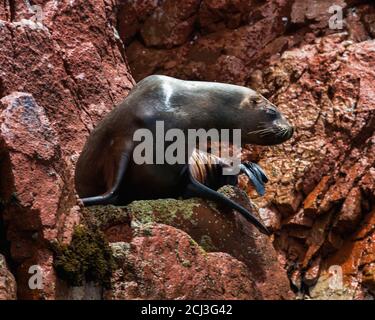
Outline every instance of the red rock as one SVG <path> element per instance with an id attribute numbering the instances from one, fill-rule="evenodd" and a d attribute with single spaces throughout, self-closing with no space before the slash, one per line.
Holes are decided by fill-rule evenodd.
<path id="1" fill-rule="evenodd" d="M 375 235 L 374 231 L 375 211 L 371 211 L 365 218 L 364 222 L 353 236 L 346 240 L 342 246 L 338 249 L 336 253 L 327 259 L 324 263 L 324 269 L 328 269 L 330 266 L 335 265 L 340 266 L 346 283 L 355 288 L 355 283 L 362 283 L 367 287 L 372 288 L 373 283 L 372 280 L 372 266 L 375 260 L 374 252 Z M 363 288 L 359 291 L 363 293 Z"/>
<path id="2" fill-rule="evenodd" d="M 52 265 L 52 253 L 49 249 L 49 241 L 57 239 L 66 243 L 70 241 L 74 226 L 80 221 L 81 215 L 74 188 L 73 173 L 76 160 L 90 130 L 105 114 L 124 98 L 134 82 L 128 71 L 120 42 L 116 39 L 113 27 L 116 23 L 113 12 L 113 4 L 93 0 L 68 2 L 38 1 L 44 12 L 43 26 L 38 28 L 26 20 L 33 17 L 26 5 L 26 1 L 12 1 L 13 8 L 11 17 L 8 2 L 0 5 L 0 118 L 0 152 L 2 163 L 1 170 L 0 197 L 5 203 L 5 208 L 0 214 L 0 219 L 4 220 L 11 251 L 11 261 L 15 266 L 19 298 L 52 299 L 56 297 L 56 281 Z M 37 264 L 41 265 L 46 283 L 43 290 L 30 290 L 28 286 L 28 267 Z"/>
<path id="3" fill-rule="evenodd" d="M 297 270 L 296 270 L 291 274 L 290 279 L 292 284 L 299 290 L 301 289 L 301 279 L 302 279 L 301 275 L 301 271 Z"/>
<path id="4" fill-rule="evenodd" d="M 294 180 L 299 182 L 301 192 L 306 190 L 308 195 L 304 200 L 304 206 L 307 212 L 328 215 L 333 211 L 335 216 L 344 210 L 351 209 L 353 220 L 346 225 L 351 230 L 357 230 L 361 227 L 357 218 L 361 216 L 359 202 L 369 211 L 372 209 L 369 203 L 374 185 L 371 181 L 371 168 L 373 161 L 373 130 L 369 128 L 373 125 L 371 111 L 366 111 L 369 105 L 368 99 L 373 89 L 367 77 L 374 79 L 372 73 L 362 67 L 362 63 L 358 59 L 363 55 L 363 51 L 368 51 L 368 55 L 372 56 L 372 50 L 367 47 L 372 42 L 368 41 L 348 47 L 347 59 L 339 60 L 343 67 L 338 70 L 333 61 L 327 68 L 334 68 L 330 72 L 334 74 L 339 70 L 338 75 L 339 80 L 335 81 L 335 89 L 332 93 L 334 106 L 340 106 L 333 116 L 329 117 L 331 104 L 324 97 L 320 98 L 321 103 L 320 110 L 327 115 L 323 119 L 315 121 L 315 129 L 313 137 L 307 132 L 309 124 L 297 133 L 301 138 L 296 137 L 298 149 L 290 151 L 283 161 L 275 164 L 273 154 L 277 151 L 269 152 L 266 156 L 268 161 L 272 161 L 274 166 L 280 167 L 297 153 L 295 165 L 297 168 Z M 274 96 L 279 100 L 274 101 L 282 108 L 289 105 L 288 112 L 291 106 L 298 107 L 292 100 L 300 101 L 299 109 L 305 102 L 310 111 L 316 104 L 309 97 L 305 100 L 305 96 L 301 96 L 297 86 L 317 91 L 317 86 L 326 86 L 327 72 L 321 69 L 322 60 L 329 59 L 335 56 L 332 50 L 341 50 L 339 37 L 326 37 L 323 51 L 330 50 L 331 54 L 325 53 L 321 60 L 311 55 L 308 59 L 308 64 L 315 65 L 315 60 L 319 63 L 302 76 L 298 81 L 298 85 L 292 83 L 284 94 Z M 323 252 L 327 255 L 333 254 L 338 249 L 340 253 L 343 242 L 339 235 L 330 231 L 334 221 L 327 220 L 324 224 L 322 231 L 318 231 L 322 226 L 313 227 L 312 236 L 307 238 L 304 264 L 308 263 L 312 257 Z M 285 70 L 294 70 L 294 59 L 300 63 L 306 63 L 306 56 L 291 55 L 287 54 L 285 61 L 279 62 L 285 65 Z M 357 108 L 364 111 L 363 116 L 349 117 L 343 122 L 346 107 L 357 103 Z M 366 196 L 361 196 L 362 200 L 358 200 L 359 192 L 349 193 L 363 178 L 363 186 Z M 337 129 L 340 125 L 341 130 L 325 132 L 325 121 L 332 121 Z M 281 180 L 268 187 L 268 191 L 280 189 Z M 359 85 L 355 78 L 361 74 L 366 81 Z M 328 178 L 321 180 L 323 176 L 328 177 L 333 186 L 327 187 Z M 354 271 L 351 275 L 358 279 L 362 276 Z M 317 144 L 315 153 L 308 143 Z M 301 122 L 305 120 L 304 116 L 298 116 L 297 122 Z M 282 233 L 286 232 L 290 232 L 289 228 L 282 227 Z M 315 183 L 315 190 L 305 186 Z M 292 253 L 288 259 L 294 260 L 296 254 Z M 297 230 L 289 234 L 301 236 Z M 293 213 L 292 218 L 300 213 L 299 209 Z M 298 174 L 301 163 L 301 171 L 302 177 Z M 286 171 L 281 168 L 279 175 Z M 298 49 L 294 51 L 301 53 L 302 49 Z M 368 61 L 363 56 L 361 61 Z M 284 74 L 282 79 L 289 79 Z M 288 248 L 287 243 L 282 248 Z M 279 70 L 276 75 L 283 73 Z M 277 159 L 282 158 L 278 154 Z M 293 118 L 297 115 L 291 114 Z"/>
<path id="5" fill-rule="evenodd" d="M 58 201 L 58 196 L 61 191 L 59 187 L 62 183 L 61 179 L 53 168 L 46 168 L 43 163 L 50 163 L 57 157 L 59 150 L 57 135 L 52 128 L 43 108 L 41 108 L 36 102 L 31 94 L 17 92 L 2 98 L 0 101 L 3 110 L 0 116 L 1 127 L 0 135 L 3 141 L 4 147 L 8 150 L 12 167 L 21 171 L 13 173 L 17 192 L 17 197 L 21 205 L 28 206 L 34 209 L 39 208 L 43 210 L 40 214 L 42 226 L 54 227 L 56 221 L 55 217 L 50 215 L 57 211 Z M 22 176 L 22 172 L 33 172 L 33 183 L 30 183 L 30 176 Z M 39 161 L 30 162 L 28 158 L 34 158 Z M 41 201 L 44 206 L 39 206 Z"/>
<path id="6" fill-rule="evenodd" d="M 368 172 L 364 175 L 360 182 L 360 185 L 363 192 L 365 193 L 366 197 L 366 198 L 373 199 L 375 198 L 375 191 L 373 187 L 375 184 L 375 168 L 370 168 Z"/>
<path id="7" fill-rule="evenodd" d="M 324 176 L 317 186 L 314 189 L 305 199 L 303 204 L 304 206 L 304 212 L 307 214 L 315 214 L 317 211 L 320 202 L 318 198 L 320 195 L 320 198 L 325 191 L 326 191 L 328 182 L 329 180 L 329 176 Z"/>
<path id="8" fill-rule="evenodd" d="M 344 242 L 342 237 L 338 234 L 332 230 L 330 232 L 329 230 L 328 236 L 325 243 L 325 249 L 329 251 L 330 253 L 333 252 L 334 252 L 342 247 L 343 243 Z"/>
<path id="9" fill-rule="evenodd" d="M 291 237 L 301 239 L 306 239 L 308 238 L 310 234 L 310 230 L 308 228 L 300 227 L 295 227 L 291 228 L 289 227 L 284 228 L 286 229 L 289 237 Z"/>
<path id="10" fill-rule="evenodd" d="M 7 20 L 7 17 L 9 13 L 8 12 L 7 8 L 5 6 L 1 6 L 0 9 L 0 20 Z"/>
<path id="11" fill-rule="evenodd" d="M 283 223 L 285 225 L 293 227 L 312 227 L 313 223 L 314 222 L 312 218 L 308 217 L 308 216 L 305 211 L 306 210 L 301 209 L 298 213 L 294 215 L 287 218 Z"/>
<path id="12" fill-rule="evenodd" d="M 255 286 L 245 265 L 225 253 L 205 253 L 186 233 L 169 226 L 156 224 L 148 229 L 148 235 L 140 235 L 134 238 L 130 244 L 130 249 L 120 261 L 121 268 L 115 271 L 112 281 L 114 289 L 105 293 L 105 299 L 230 299 L 259 299 Z"/>
<path id="13" fill-rule="evenodd" d="M 328 231 L 331 220 L 331 214 L 326 214 L 316 220 L 311 230 L 310 235 L 306 241 L 307 246 L 308 244 L 308 249 L 306 252 L 303 262 L 303 268 L 307 267 L 311 260 L 317 253 L 325 242 L 326 232 Z"/>
<path id="14" fill-rule="evenodd" d="M 170 48 L 174 46 L 183 44 L 187 41 L 193 31 L 196 18 L 196 12 L 200 4 L 198 0 L 188 0 L 178 3 L 173 0 L 166 0 L 146 19 L 140 30 L 140 33 L 146 45 L 151 46 Z"/>
<path id="15" fill-rule="evenodd" d="M 131 1 L 133 2 L 125 1 L 121 1 L 119 4 L 119 11 L 118 15 L 122 18 L 119 21 L 119 29 L 121 38 L 125 40 L 125 43 L 132 39 L 140 29 L 142 24 L 154 11 L 158 6 L 158 2 L 151 0 L 142 0 L 140 1 Z"/>
<path id="16" fill-rule="evenodd" d="M 273 232 L 280 229 L 281 225 L 281 219 L 280 214 L 277 210 L 269 208 L 260 208 L 259 210 L 259 214 L 267 228 Z"/>
<path id="17" fill-rule="evenodd" d="M 61 178 L 52 165 L 60 151 L 57 135 L 52 128 L 43 108 L 39 106 L 30 94 L 16 92 L 1 99 L 2 111 L 0 118 L 0 135 L 2 147 L 6 150 L 9 162 L 5 172 L 12 177 L 12 188 L 7 192 L 2 191 L 2 195 L 7 197 L 5 201 L 10 201 L 10 205 L 6 206 L 3 214 L 3 218 L 8 226 L 8 233 L 7 237 L 11 244 L 11 251 L 12 259 L 18 263 L 29 261 L 31 265 L 40 264 L 46 269 L 51 268 L 53 254 L 49 252 L 50 259 L 48 263 L 38 259 L 38 247 L 44 240 L 51 241 L 57 237 L 56 232 L 47 232 L 56 228 L 56 220 L 63 183 Z M 23 286 L 19 283 L 20 296 L 26 294 Z M 44 291 L 52 295 L 53 291 Z M 14 190 L 14 195 L 9 194 Z M 29 277 L 26 271 L 25 276 Z M 33 238 L 34 233 L 37 237 Z"/>
<path id="18" fill-rule="evenodd" d="M 369 39 L 371 39 L 370 38 L 366 29 L 366 27 L 361 20 L 363 19 L 361 14 L 360 16 L 355 12 L 349 12 L 348 16 L 346 18 L 346 23 L 348 27 L 351 39 L 352 39 L 357 42 L 365 41 Z"/>
<path id="19" fill-rule="evenodd" d="M 120 33 L 127 42 L 129 38 L 126 34 L 126 29 L 130 28 L 131 37 L 138 32 L 145 42 L 145 46 L 134 45 L 136 40 L 127 48 L 127 54 L 136 79 L 140 79 L 157 69 L 159 72 L 184 78 L 202 79 L 215 81 L 245 81 L 249 76 L 243 73 L 243 66 L 250 65 L 253 56 L 258 55 L 268 57 L 278 51 L 280 46 L 276 45 L 272 52 L 260 52 L 259 49 L 274 40 L 276 35 L 281 35 L 285 30 L 285 26 L 282 20 L 282 12 L 288 5 L 287 1 L 274 1 L 258 5 L 245 0 L 227 1 L 204 1 L 199 7 L 194 0 L 185 3 L 177 9 L 170 5 L 174 1 L 167 1 L 162 4 L 143 22 L 144 17 L 142 12 L 138 20 L 139 27 L 127 17 L 132 13 L 122 10 L 119 17 L 120 25 Z M 165 59 L 177 61 L 176 68 L 170 69 L 165 67 Z M 146 58 L 143 62 L 137 59 L 141 53 Z M 194 29 L 196 25 L 200 26 L 202 33 Z M 210 54 L 213 48 L 217 48 L 215 54 Z M 245 25 L 250 21 L 254 21 L 254 25 Z M 155 46 L 161 49 L 155 53 Z M 194 23 L 199 16 L 199 24 Z M 222 72 L 223 68 L 229 72 Z M 245 45 L 238 46 L 239 42 Z M 259 21 L 259 16 L 264 18 Z M 173 50 L 169 49 L 177 45 Z"/>
<path id="20" fill-rule="evenodd" d="M 254 11 L 251 1 L 247 1 L 236 0 L 232 1 L 224 0 L 216 1 L 218 0 L 204 0 L 200 6 L 199 15 L 199 23 L 201 28 L 206 32 L 213 32 L 221 29 L 226 27 L 231 28 L 236 28 L 245 23 L 250 19 L 252 10 Z"/>
<path id="21" fill-rule="evenodd" d="M 366 27 L 370 35 L 370 36 L 374 37 L 375 35 L 375 10 L 373 6 L 369 6 L 365 5 L 363 6 L 361 6 L 360 11 L 361 9 L 360 15 L 363 14 L 363 19 Z"/>
<path id="22" fill-rule="evenodd" d="M 366 215 L 362 223 L 361 224 L 360 229 L 353 235 L 353 239 L 356 240 L 361 240 L 372 234 L 375 230 L 375 209 L 374 209 Z"/>
<path id="23" fill-rule="evenodd" d="M 293 5 L 291 14 L 292 18 L 292 22 L 297 23 L 301 23 L 305 22 L 305 19 L 314 20 L 317 22 L 321 22 L 321 27 L 327 27 L 329 18 L 333 15 L 329 12 L 329 8 L 334 5 L 342 7 L 343 9 L 347 6 L 344 0 L 338 0 L 319 1 L 315 0 L 306 2 L 302 0 L 296 0 Z"/>
<path id="24" fill-rule="evenodd" d="M 363 256 L 361 258 L 361 266 L 364 266 L 369 265 L 375 262 L 375 236 L 373 233 L 372 236 L 368 237 L 367 240 L 367 244 L 366 244 L 363 252 Z"/>
<path id="25" fill-rule="evenodd" d="M 311 286 L 315 284 L 319 277 L 321 269 L 321 260 L 322 260 L 320 256 L 317 257 L 317 258 L 313 260 L 307 271 L 305 272 L 303 280 L 306 285 Z"/>
<path id="26" fill-rule="evenodd" d="M 300 205 L 302 200 L 302 196 L 301 195 L 297 193 L 292 191 L 290 192 L 285 192 L 289 190 L 284 190 L 280 189 L 280 190 L 275 198 L 274 202 L 278 209 L 284 217 L 288 216 L 296 212 L 298 209 Z"/>
<path id="27" fill-rule="evenodd" d="M 264 299 L 289 299 L 293 297 L 286 274 L 272 245 L 271 239 L 261 233 L 251 224 L 239 214 L 221 206 L 210 206 L 202 200 L 161 200 L 136 202 L 126 207 L 126 211 L 132 218 L 134 223 L 139 220 L 144 223 L 150 220 L 170 225 L 187 233 L 208 252 L 223 252 L 229 254 L 236 259 L 244 263 L 256 285 L 258 294 Z M 225 193 L 236 201 L 249 209 L 256 214 L 256 209 L 252 207 L 242 192 L 236 192 L 230 188 L 225 188 Z M 122 226 L 124 223 L 121 218 L 119 222 L 114 221 L 111 226 Z M 149 208 L 143 213 L 144 207 Z"/>
<path id="28" fill-rule="evenodd" d="M 361 199 L 362 199 L 361 195 L 361 191 L 357 188 L 353 188 L 349 193 L 335 222 L 334 223 L 334 227 L 341 233 L 346 233 L 355 230 L 361 218 Z"/>
<path id="29" fill-rule="evenodd" d="M 304 257 L 306 250 L 306 248 L 302 241 L 293 237 L 289 237 L 288 232 L 282 232 L 279 237 L 276 238 L 274 242 L 276 247 L 279 252 L 283 252 L 285 255 L 286 265 L 289 263 L 301 263 Z"/>
<path id="30" fill-rule="evenodd" d="M 367 166 L 366 159 L 363 159 L 363 162 L 356 163 L 352 166 L 346 170 L 342 170 L 339 174 L 345 177 L 339 177 L 337 183 L 331 187 L 325 195 L 324 199 L 322 200 L 320 210 L 325 212 L 332 208 L 333 204 L 344 200 L 347 196 L 352 186 L 353 186 L 354 180 L 363 175 L 365 171 Z"/>

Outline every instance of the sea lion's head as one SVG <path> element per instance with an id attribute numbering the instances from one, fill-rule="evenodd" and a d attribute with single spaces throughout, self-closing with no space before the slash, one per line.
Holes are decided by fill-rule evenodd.
<path id="1" fill-rule="evenodd" d="M 278 108 L 264 97 L 255 91 L 251 90 L 243 99 L 240 104 L 241 113 L 244 124 L 245 131 L 242 135 L 243 142 L 245 143 L 261 145 L 274 145 L 282 143 L 291 138 L 294 132 L 294 128 L 287 120 L 278 109 Z"/>

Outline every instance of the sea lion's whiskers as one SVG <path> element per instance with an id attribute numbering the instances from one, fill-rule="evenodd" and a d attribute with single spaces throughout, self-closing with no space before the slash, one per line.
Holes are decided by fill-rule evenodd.
<path id="1" fill-rule="evenodd" d="M 281 130 L 280 128 L 276 134 L 276 136 L 283 137 L 285 133 L 285 128 L 282 128 Z"/>
<path id="2" fill-rule="evenodd" d="M 257 130 L 248 132 L 247 134 L 249 135 L 252 134 L 256 134 L 264 132 L 268 130 L 269 130 L 269 128 L 265 128 L 263 129 Z"/>
<path id="3" fill-rule="evenodd" d="M 261 138 L 262 137 L 269 135 L 275 134 L 275 130 L 271 128 L 268 128 L 268 129 L 261 133 L 260 134 Z"/>
<path id="4" fill-rule="evenodd" d="M 289 134 L 290 132 L 290 130 L 286 128 L 285 127 L 284 132 L 282 136 L 283 138 Z"/>

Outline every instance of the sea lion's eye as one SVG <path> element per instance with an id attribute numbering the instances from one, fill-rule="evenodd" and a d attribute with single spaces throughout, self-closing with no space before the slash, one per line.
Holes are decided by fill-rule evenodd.
<path id="1" fill-rule="evenodd" d="M 253 103 L 256 104 L 260 104 L 263 100 L 260 96 L 256 96 L 252 98 Z"/>
<path id="2" fill-rule="evenodd" d="M 277 110 L 275 108 L 269 107 L 266 110 L 266 114 L 272 118 L 276 118 L 277 114 Z"/>

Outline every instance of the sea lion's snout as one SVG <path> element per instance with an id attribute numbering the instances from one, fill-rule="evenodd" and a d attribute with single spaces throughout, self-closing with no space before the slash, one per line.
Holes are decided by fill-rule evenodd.
<path id="1" fill-rule="evenodd" d="M 289 128 L 289 135 L 288 139 L 291 139 L 294 133 L 294 128 L 295 127 L 291 126 Z"/>
<path id="2" fill-rule="evenodd" d="M 276 140 L 280 140 L 276 143 L 281 143 L 292 138 L 292 137 L 294 133 L 294 127 L 282 116 L 281 115 L 280 119 L 274 121 L 275 132 L 275 136 Z"/>
<path id="3" fill-rule="evenodd" d="M 273 145 L 280 144 L 288 140 L 293 136 L 294 132 L 294 128 L 279 110 L 272 104 L 265 99 L 264 99 L 266 106 L 259 108 L 258 114 L 252 118 L 251 124 L 255 124 L 253 123 L 256 122 L 256 127 L 249 130 L 247 136 L 248 142 L 250 143 L 262 145 Z"/>

